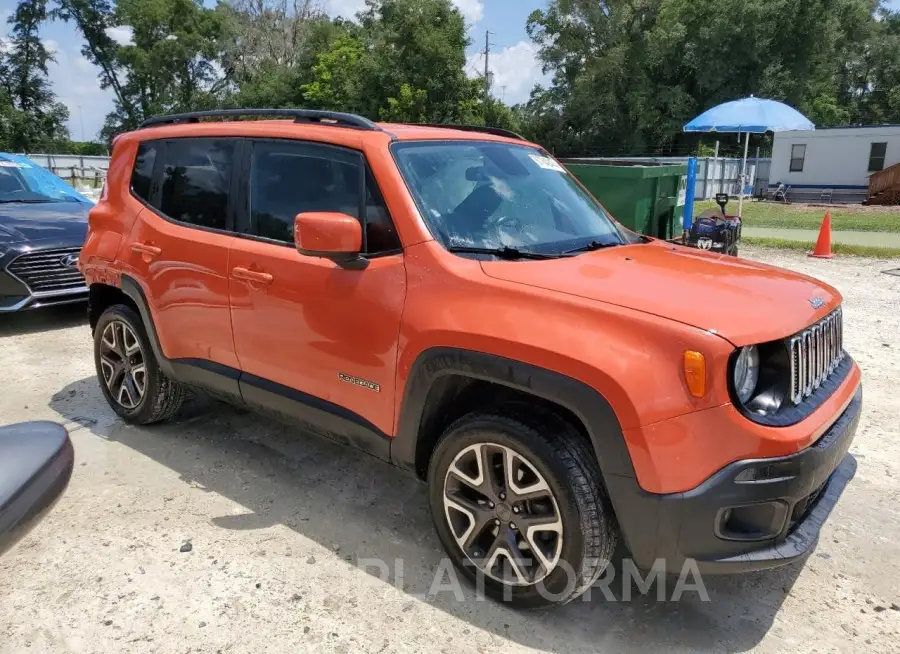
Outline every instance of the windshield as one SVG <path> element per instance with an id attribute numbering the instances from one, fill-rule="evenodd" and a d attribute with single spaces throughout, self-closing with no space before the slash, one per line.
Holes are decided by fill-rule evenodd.
<path id="1" fill-rule="evenodd" d="M 550 254 L 560 254 L 592 242 L 603 245 L 617 245 L 631 242 L 629 238 L 558 162 L 533 147 L 481 141 L 401 142 L 392 146 L 398 166 L 422 214 L 433 234 L 445 247 L 494 248 L 510 248 Z"/>
<path id="2" fill-rule="evenodd" d="M 91 203 L 57 176 L 35 164 L 25 157 L 16 155 L 2 154 L 0 158 L 0 203 L 36 203 L 65 201 Z"/>

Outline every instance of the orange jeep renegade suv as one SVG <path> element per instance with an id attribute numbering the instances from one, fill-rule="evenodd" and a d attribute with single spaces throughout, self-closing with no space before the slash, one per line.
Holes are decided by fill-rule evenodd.
<path id="1" fill-rule="evenodd" d="M 812 278 L 753 262 L 695 250 L 634 234 L 617 223 L 548 152 L 510 132 L 488 128 L 377 124 L 355 115 L 301 110 L 235 110 L 158 117 L 116 139 L 105 193 L 94 209 L 79 264 L 90 287 L 90 317 L 100 386 L 113 409 L 126 421 L 145 425 L 174 416 L 189 386 L 297 422 L 301 428 L 354 446 L 417 474 L 426 485 L 438 537 L 464 576 L 483 579 L 487 593 L 524 607 L 565 602 L 581 594 L 601 573 L 621 537 L 638 568 L 649 569 L 660 559 L 674 573 L 690 558 L 703 573 L 765 569 L 805 557 L 856 466 L 848 451 L 861 411 L 861 371 L 842 347 L 841 297 L 835 289 Z M 280 119 L 216 121 L 200 119 L 250 116 Z"/>

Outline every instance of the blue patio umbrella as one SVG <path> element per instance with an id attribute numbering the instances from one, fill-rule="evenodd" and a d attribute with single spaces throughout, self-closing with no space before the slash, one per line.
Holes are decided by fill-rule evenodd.
<path id="1" fill-rule="evenodd" d="M 684 132 L 746 133 L 741 178 L 741 187 L 739 195 L 739 211 L 737 215 L 742 216 L 743 189 L 749 145 L 749 137 L 751 133 L 762 134 L 771 131 L 814 130 L 815 126 L 811 121 L 795 109 L 780 102 L 752 97 L 728 102 L 715 106 L 695 118 L 684 126 Z"/>

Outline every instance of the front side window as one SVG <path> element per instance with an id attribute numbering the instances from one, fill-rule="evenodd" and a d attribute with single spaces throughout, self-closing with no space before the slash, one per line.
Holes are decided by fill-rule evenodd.
<path id="1" fill-rule="evenodd" d="M 789 172 L 803 172 L 804 164 L 806 148 L 806 144 L 794 144 L 792 146 Z"/>
<path id="2" fill-rule="evenodd" d="M 480 141 L 453 141 L 449 142 L 401 142 L 391 146 L 398 166 L 423 216 L 435 237 L 446 247 L 515 248 L 550 254 L 559 254 L 595 241 L 608 246 L 627 242 L 627 237 L 594 199 L 584 192 L 568 171 L 552 158 L 532 147 Z"/>
<path id="3" fill-rule="evenodd" d="M 307 212 L 336 212 L 349 215 L 361 220 L 360 194 L 363 185 L 360 169 L 364 162 L 358 153 L 322 145 L 296 142 L 257 142 L 252 146 L 250 195 L 251 229 L 256 235 L 286 243 L 293 243 L 293 230 L 295 215 Z M 365 170 L 366 224 L 367 254 L 399 250 L 399 241 L 383 200 L 370 171 Z"/>
<path id="4" fill-rule="evenodd" d="M 152 142 L 142 142 L 139 146 L 131 179 L 131 190 L 137 197 L 149 203 L 151 200 L 151 185 L 153 172 L 156 159 L 157 149 L 157 144 Z"/>
<path id="5" fill-rule="evenodd" d="M 868 172 L 877 172 L 883 170 L 885 162 L 887 144 L 885 141 L 880 143 L 873 143 L 871 144 L 868 168 Z"/>
<path id="6" fill-rule="evenodd" d="M 170 218 L 197 226 L 223 230 L 227 229 L 227 212 L 229 192 L 235 149 L 234 141 L 222 139 L 179 139 L 166 142 L 165 163 L 163 171 L 161 200 L 159 210 Z"/>

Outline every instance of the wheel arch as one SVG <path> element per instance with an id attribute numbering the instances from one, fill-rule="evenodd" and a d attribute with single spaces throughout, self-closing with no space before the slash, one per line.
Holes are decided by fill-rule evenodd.
<path id="1" fill-rule="evenodd" d="M 124 304 L 137 311 L 138 308 L 134 301 L 117 286 L 112 285 L 100 282 L 96 282 L 91 284 L 89 288 L 88 307 L 89 326 L 93 332 L 96 328 L 101 315 L 111 306 L 118 304 Z"/>
<path id="2" fill-rule="evenodd" d="M 554 371 L 500 356 L 458 348 L 440 347 L 422 351 L 414 361 L 405 386 L 396 432 L 391 448 L 391 460 L 396 466 L 416 472 L 423 480 L 431 454 L 443 428 L 458 417 L 483 405 L 487 388 L 502 387 L 516 397 L 528 396 L 549 408 L 561 409 L 590 441 L 604 477 L 610 475 L 634 478 L 634 471 L 619 421 L 611 405 L 603 395 L 583 382 Z"/>
<path id="3" fill-rule="evenodd" d="M 122 274 L 121 279 L 121 292 L 131 303 L 140 316 L 147 334 L 154 355 L 161 370 L 169 377 L 173 379 L 178 379 L 171 362 L 163 353 L 148 301 L 142 287 L 135 279 L 128 275 Z"/>

